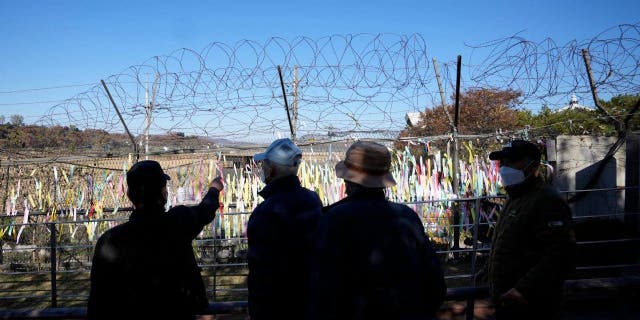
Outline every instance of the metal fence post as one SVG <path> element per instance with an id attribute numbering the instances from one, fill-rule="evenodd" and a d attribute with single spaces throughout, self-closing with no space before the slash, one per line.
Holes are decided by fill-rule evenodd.
<path id="1" fill-rule="evenodd" d="M 475 216 L 473 219 L 473 250 L 471 272 L 471 284 L 474 289 L 477 285 L 475 275 L 477 272 L 477 260 L 478 240 L 478 236 L 479 222 L 481 214 L 481 198 L 476 198 L 475 203 L 474 201 Z M 475 297 L 471 297 L 467 300 L 466 313 L 466 320 L 474 320 L 475 301 Z"/>
<path id="2" fill-rule="evenodd" d="M 56 308 L 57 306 L 57 283 L 56 279 L 57 275 L 57 263 L 56 259 L 57 253 L 56 254 L 57 246 L 56 228 L 54 222 L 49 222 L 50 236 L 50 246 L 51 254 L 50 252 L 51 274 L 51 307 Z"/>
<path id="3" fill-rule="evenodd" d="M 216 236 L 214 231 L 213 240 L 213 257 L 214 255 L 213 264 L 213 300 L 215 303 L 217 296 L 216 298 L 217 290 L 217 253 Z"/>

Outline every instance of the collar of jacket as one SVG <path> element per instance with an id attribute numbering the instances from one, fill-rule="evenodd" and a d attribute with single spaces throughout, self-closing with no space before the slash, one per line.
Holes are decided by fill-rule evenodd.
<path id="1" fill-rule="evenodd" d="M 539 189 L 544 183 L 542 179 L 535 176 L 519 184 L 509 187 L 505 187 L 507 194 L 512 198 L 516 198 L 526 194 L 533 190 Z"/>
<path id="2" fill-rule="evenodd" d="M 297 187 L 300 187 L 301 185 L 299 178 L 295 175 L 287 176 L 272 181 L 268 184 L 260 191 L 257 193 L 265 199 L 269 197 L 275 193 L 281 190 L 290 190 Z"/>
<path id="3" fill-rule="evenodd" d="M 363 188 L 359 189 L 355 192 L 351 194 L 346 198 L 344 199 L 351 199 L 353 200 L 365 198 L 368 199 L 375 198 L 379 198 L 384 199 L 385 197 L 384 189 L 382 188 Z"/>
<path id="4" fill-rule="evenodd" d="M 142 210 L 134 209 L 130 216 L 129 221 L 139 221 L 152 220 L 157 218 L 163 214 L 165 213 L 165 211 L 164 207 L 151 211 L 157 211 L 155 212 L 147 212 L 147 210 Z"/>
<path id="5" fill-rule="evenodd" d="M 384 192 L 384 189 L 380 188 L 374 188 L 376 189 L 368 188 L 362 188 L 353 193 L 341 200 L 323 208 L 322 211 L 323 213 L 328 211 L 334 207 L 342 204 L 361 199 L 386 199 L 386 196 Z"/>

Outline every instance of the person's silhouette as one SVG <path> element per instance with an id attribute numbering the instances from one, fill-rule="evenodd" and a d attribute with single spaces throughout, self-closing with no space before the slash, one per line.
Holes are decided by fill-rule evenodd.
<path id="1" fill-rule="evenodd" d="M 88 307 L 88 319 L 101 319 L 151 318 L 155 317 L 177 319 L 190 319 L 196 313 L 205 309 L 208 305 L 205 289 L 193 251 L 192 240 L 202 231 L 203 227 L 212 221 L 219 206 L 219 193 L 223 187 L 222 178 L 216 178 L 200 204 L 194 207 L 176 206 L 165 212 L 167 197 L 166 181 L 170 179 L 164 172 L 158 162 L 148 160 L 135 163 L 127 173 L 128 196 L 133 204 L 134 209 L 128 221 L 105 232 L 98 240 L 95 249 L 91 271 L 91 286 Z"/>

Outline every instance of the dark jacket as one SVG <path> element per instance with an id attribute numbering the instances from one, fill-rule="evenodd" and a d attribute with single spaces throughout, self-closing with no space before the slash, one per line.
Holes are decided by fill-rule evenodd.
<path id="1" fill-rule="evenodd" d="M 249 299 L 249 311 L 252 320 L 271 319 L 300 319 L 306 307 L 306 293 L 308 289 L 309 267 L 309 255 L 311 244 L 311 237 L 321 213 L 322 204 L 316 193 L 302 187 L 297 176 L 288 176 L 272 181 L 259 193 L 264 199 L 251 214 L 247 227 L 249 276 L 248 277 Z"/>
<path id="2" fill-rule="evenodd" d="M 316 246 L 316 256 L 312 276 L 312 297 L 308 315 L 313 319 L 431 319 L 443 301 L 446 288 L 439 261 L 417 214 L 407 206 L 391 202 L 385 199 L 384 191 L 380 189 L 362 189 L 344 199 L 326 208 L 318 227 Z"/>
<path id="3" fill-rule="evenodd" d="M 154 317 L 180 319 L 190 319 L 193 314 L 206 308 L 208 303 L 202 278 L 193 252 L 192 241 L 202 230 L 204 226 L 212 221 L 219 206 L 219 191 L 211 188 L 197 207 L 176 206 L 164 214 L 162 207 L 155 210 L 159 212 L 144 212 L 136 209 L 131 215 L 129 221 L 106 231 L 99 239 L 96 245 L 91 271 L 91 285 L 88 308 L 88 319 L 124 319 L 141 318 L 150 319 Z"/>
<path id="4" fill-rule="evenodd" d="M 557 191 L 546 185 L 540 180 L 533 178 L 520 185 L 507 189 L 509 197 L 499 217 L 493 237 L 488 272 L 492 298 L 497 302 L 499 297 L 510 289 L 515 288 L 525 297 L 532 309 L 543 309 L 551 312 L 558 310 L 563 292 L 563 283 L 573 269 L 575 250 L 575 237 L 571 227 L 571 214 L 569 206 Z"/>

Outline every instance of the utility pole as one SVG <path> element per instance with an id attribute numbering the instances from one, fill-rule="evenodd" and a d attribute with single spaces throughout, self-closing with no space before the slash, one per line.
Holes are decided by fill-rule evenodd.
<path id="1" fill-rule="evenodd" d="M 440 73 L 436 58 L 433 58 L 432 60 L 439 90 L 441 100 L 441 104 L 450 126 L 452 133 L 455 131 L 455 127 L 453 121 L 449 112 L 446 105 L 446 99 L 445 97 L 441 79 L 440 74 Z"/>
<path id="2" fill-rule="evenodd" d="M 455 100 L 455 108 L 453 132 L 453 153 L 452 158 L 453 162 L 452 171 L 453 171 L 452 184 L 453 191 L 456 196 L 459 196 L 459 167 L 458 144 L 458 130 L 460 110 L 459 109 L 460 91 L 461 69 L 461 55 L 457 55 L 456 91 Z M 454 237 L 454 243 L 453 247 L 456 249 L 459 248 L 460 228 L 461 223 L 460 218 L 459 204 L 457 201 L 453 211 Z"/>
<path id="3" fill-rule="evenodd" d="M 145 122 L 146 126 L 145 127 L 145 160 L 148 160 L 148 156 L 149 152 L 148 148 L 149 142 L 149 131 L 152 119 L 153 107 L 155 103 L 155 98 L 157 91 L 157 86 L 159 78 L 159 74 L 157 72 L 152 89 L 152 95 L 151 100 L 149 103 L 148 92 L 148 83 L 146 88 L 145 97 L 145 109 L 146 113 Z"/>
<path id="4" fill-rule="evenodd" d="M 145 129 L 144 133 L 145 137 L 145 160 L 148 160 L 148 129 L 150 126 L 150 115 L 149 108 L 150 110 L 149 101 L 149 92 L 148 73 L 147 75 L 147 79 L 145 87 Z"/>

